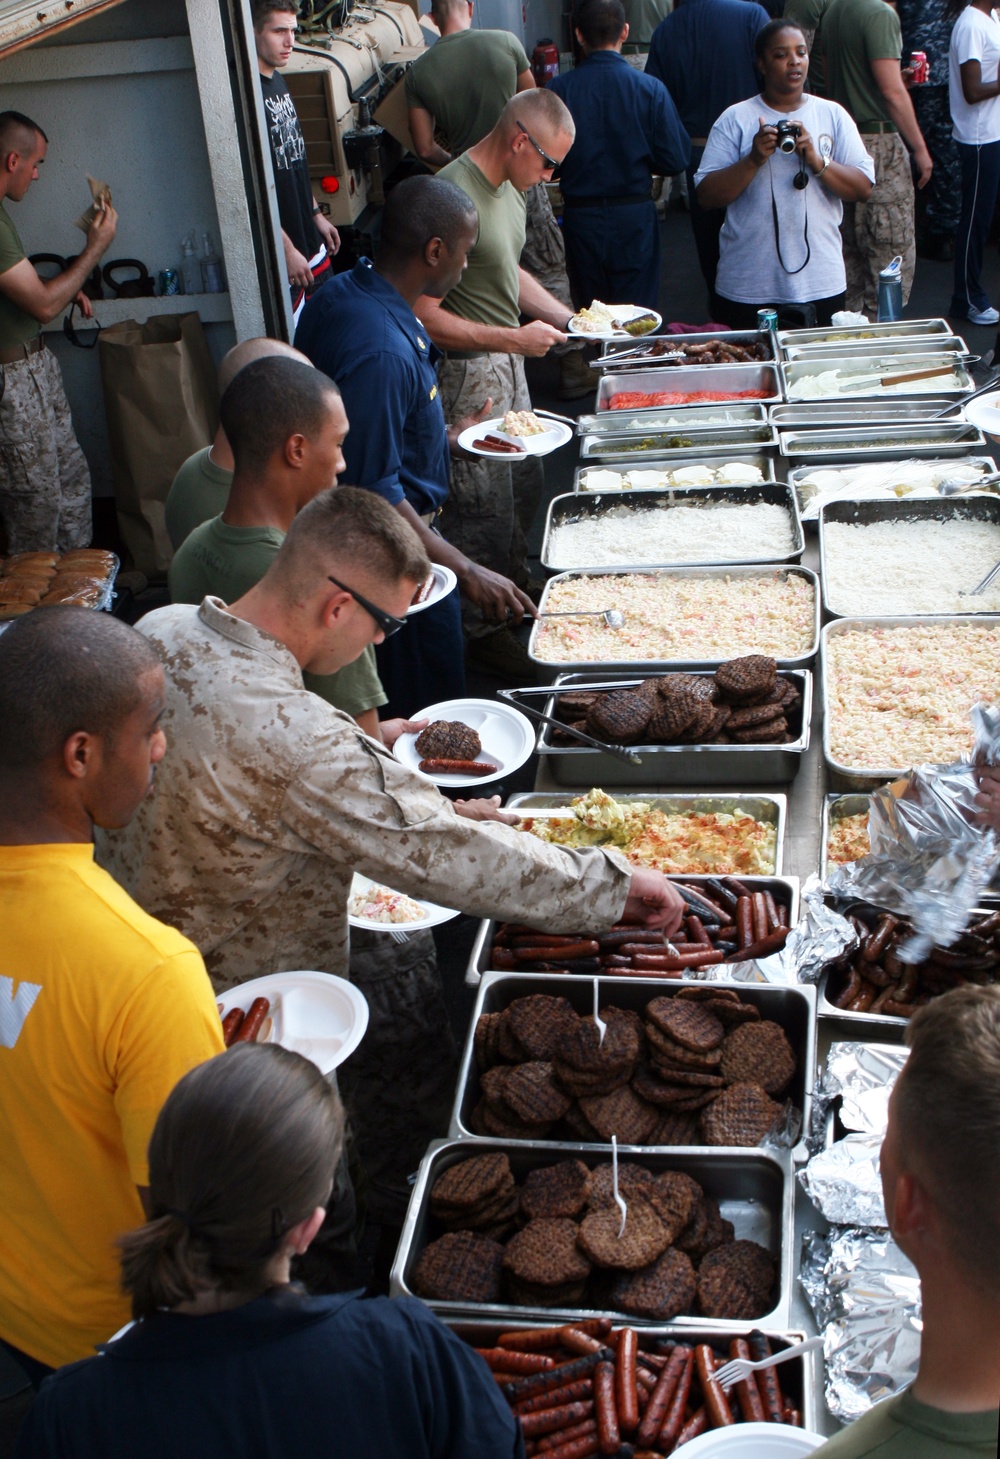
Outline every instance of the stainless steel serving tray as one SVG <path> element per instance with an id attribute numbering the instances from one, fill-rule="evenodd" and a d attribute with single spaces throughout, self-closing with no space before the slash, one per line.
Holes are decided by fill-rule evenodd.
<path id="1" fill-rule="evenodd" d="M 817 469 L 840 471 L 853 470 L 866 463 L 858 459 L 823 462 L 794 467 L 788 473 L 788 484 L 794 487 L 803 524 L 813 530 L 818 530 L 818 511 L 813 500 L 803 500 L 802 482 Z M 959 467 L 977 466 L 984 472 L 994 472 L 997 464 L 989 457 L 966 455 L 959 464 L 949 459 L 921 459 L 921 465 L 944 472 L 953 472 Z M 878 500 L 908 502 L 923 500 L 933 503 L 947 500 L 934 491 L 933 495 L 921 495 L 910 493 L 903 497 L 889 496 L 869 499 L 873 501 Z M 987 488 L 973 492 L 962 492 L 963 499 L 974 496 L 980 499 L 997 496 L 996 488 Z M 844 497 L 833 500 L 865 500 L 845 492 Z M 887 460 L 884 464 L 888 468 L 896 463 Z"/>
<path id="2" fill-rule="evenodd" d="M 710 813 L 730 813 L 738 809 L 746 812 L 762 823 L 774 824 L 776 830 L 774 875 L 780 875 L 783 861 L 783 847 L 787 810 L 787 797 L 781 793 L 765 793 L 754 790 L 743 794 L 732 792 L 723 795 L 680 793 L 665 795 L 654 791 L 621 793 L 614 798 L 622 804 L 639 801 L 665 813 L 705 814 Z M 525 792 L 510 796 L 505 808 L 533 818 L 568 815 L 573 797 L 556 792 Z M 688 880 L 697 873 L 678 874 L 680 880 Z M 736 873 L 741 880 L 746 879 L 742 873 Z"/>
<path id="3" fill-rule="evenodd" d="M 582 436 L 580 442 L 580 459 L 586 461 L 627 461 L 637 463 L 655 460 L 671 454 L 693 459 L 724 454 L 728 457 L 736 452 L 765 450 L 777 444 L 778 434 L 774 427 L 766 424 L 684 430 L 656 430 L 644 435 L 635 430 L 616 433 L 609 431 Z M 690 441 L 688 446 L 672 444 L 682 440 Z M 640 450 L 635 443 L 639 441 L 646 443 Z"/>
<path id="4" fill-rule="evenodd" d="M 663 342 L 668 350 L 676 350 L 688 345 L 705 345 L 719 341 L 731 345 L 748 346 L 763 344 L 767 347 L 769 359 L 773 360 L 773 349 L 769 331 L 738 331 L 721 330 L 659 335 L 629 342 L 617 340 L 604 340 L 600 358 L 606 369 L 614 365 L 617 357 L 654 338 L 657 343 Z M 616 366 L 621 370 L 659 368 L 677 369 L 686 367 L 680 362 L 664 366 L 659 364 L 656 355 L 645 359 L 624 360 Z M 720 365 L 706 362 L 706 367 L 720 369 Z"/>
<path id="5" fill-rule="evenodd" d="M 464 1048 L 449 1129 L 449 1138 L 477 1139 L 468 1119 L 481 1096 L 480 1073 L 474 1050 L 474 1032 L 481 1014 L 501 1012 L 516 999 L 539 994 L 566 998 L 578 1014 L 589 1017 L 594 1007 L 594 982 L 600 982 L 600 1007 L 618 1007 L 641 1014 L 653 998 L 674 996 L 683 983 L 633 977 L 520 974 L 487 971 L 482 978 Z M 790 1099 L 803 1116 L 802 1131 L 809 1131 L 815 1070 L 816 996 L 814 987 L 803 985 L 791 987 L 713 980 L 712 985 L 734 989 L 742 1000 L 759 1008 L 761 1018 L 781 1025 L 796 1055 L 796 1072 L 781 1099 Z M 549 1134 L 548 1141 L 563 1143 L 556 1134 Z M 508 1143 L 519 1146 L 526 1142 L 517 1140 Z M 682 1146 L 669 1148 L 723 1148 Z M 580 1144 L 571 1136 L 566 1143 Z M 643 1146 L 648 1149 L 669 1147 Z"/>
<path id="6" fill-rule="evenodd" d="M 773 457 L 768 454 L 721 454 L 717 457 L 691 459 L 689 455 L 667 453 L 649 461 L 637 462 L 617 462 L 610 465 L 587 464 L 574 471 L 573 493 L 587 492 L 585 481 L 593 471 L 616 470 L 623 476 L 632 469 L 670 472 L 703 464 L 709 471 L 717 472 L 728 464 L 740 464 L 754 467 L 761 472 L 763 482 L 773 482 L 775 478 Z M 635 492 L 677 490 L 689 489 L 682 484 L 672 487 L 669 482 L 650 487 L 599 488 L 607 494 L 613 490 L 629 490 Z M 747 485 L 758 486 L 762 482 L 754 482 Z"/>
<path id="7" fill-rule="evenodd" d="M 885 616 L 863 618 L 839 618 L 827 624 L 822 631 L 822 690 L 825 709 L 823 719 L 823 750 L 831 785 L 838 790 L 865 790 L 898 778 L 909 771 L 910 766 L 896 766 L 860 768 L 844 764 L 833 757 L 830 747 L 831 718 L 829 707 L 831 700 L 828 675 L 829 663 L 827 645 L 831 637 L 856 629 L 869 631 L 877 627 L 912 627 L 918 624 L 956 624 L 967 623 L 978 628 L 1000 628 L 1000 615 L 971 615 L 924 615 L 920 617 Z"/>
<path id="8" fill-rule="evenodd" d="M 684 1171 L 701 1184 L 707 1195 L 718 1201 L 723 1217 L 733 1222 L 737 1239 L 752 1239 L 769 1249 L 777 1261 L 778 1294 L 774 1307 L 755 1322 L 682 1315 L 666 1326 L 674 1332 L 698 1329 L 718 1333 L 743 1333 L 759 1325 L 781 1328 L 787 1325 L 792 1294 L 794 1195 L 791 1159 L 759 1149 L 735 1151 L 676 1150 L 668 1152 L 621 1146 L 618 1157 L 640 1164 L 655 1174 L 670 1170 Z M 441 1233 L 429 1210 L 430 1192 L 439 1175 L 457 1162 L 487 1153 L 507 1153 L 516 1181 L 532 1170 L 575 1156 L 591 1167 L 611 1161 L 611 1147 L 539 1141 L 532 1145 L 499 1140 L 476 1139 L 432 1142 L 419 1168 L 390 1278 L 390 1296 L 413 1295 L 412 1273 L 422 1249 Z M 502 1302 L 481 1304 L 430 1299 L 426 1304 L 439 1315 L 455 1319 L 471 1314 L 512 1324 L 527 1315 L 540 1316 L 543 1311 Z M 567 1323 L 585 1317 L 605 1315 L 616 1319 L 626 1316 L 611 1307 L 563 1308 L 543 1309 L 546 1320 Z M 646 1321 L 628 1317 L 629 1325 L 646 1328 Z"/>
<path id="9" fill-rule="evenodd" d="M 777 660 L 778 667 L 783 669 L 808 667 L 813 661 L 818 650 L 820 611 L 820 590 L 817 575 L 810 570 L 796 565 L 777 568 L 741 566 L 664 569 L 636 568 L 641 575 L 663 575 L 710 578 L 719 576 L 731 578 L 785 575 L 796 575 L 806 578 L 812 586 L 814 597 L 814 629 L 810 646 L 802 654 Z M 688 659 L 614 660 L 572 661 L 543 659 L 534 651 L 541 623 L 537 619 L 532 628 L 527 652 L 532 661 L 550 670 L 561 672 L 589 670 L 622 670 L 634 673 L 641 669 L 670 669 L 681 670 L 716 667 L 729 656 Z M 592 575 L 578 570 L 560 574 L 550 579 L 540 601 L 542 611 L 553 585 L 572 578 L 584 577 Z M 739 650 L 745 654 L 759 651 L 754 644 L 748 643 Z M 617 568 L 613 576 L 628 574 L 628 569 Z"/>
<path id="10" fill-rule="evenodd" d="M 625 372 L 612 372 L 603 374 L 598 385 L 596 407 L 598 411 L 610 409 L 610 401 L 618 394 L 635 391 L 683 393 L 703 391 L 731 392 L 738 397 L 741 392 L 750 390 L 762 392 L 758 399 L 767 402 L 784 399 L 778 367 L 773 363 L 745 365 L 680 365 Z M 635 408 L 661 411 L 674 406 L 652 406 Z"/>
<path id="11" fill-rule="evenodd" d="M 805 346 L 822 347 L 832 354 L 843 354 L 851 352 L 855 344 L 865 344 L 871 341 L 907 339 L 914 340 L 929 337 L 949 336 L 953 332 L 950 322 L 942 317 L 917 320 L 905 320 L 881 323 L 868 323 L 843 327 L 830 326 L 778 331 L 777 340 L 780 349 Z"/>
<path id="12" fill-rule="evenodd" d="M 786 744 L 713 744 L 639 745 L 632 747 L 642 758 L 642 765 L 631 764 L 584 744 L 565 745 L 551 742 L 552 726 L 539 723 L 535 750 L 557 784 L 580 788 L 655 785 L 770 785 L 790 782 L 797 775 L 810 742 L 813 676 L 809 670 L 784 671 L 781 676 L 794 682 L 802 693 L 801 729 L 797 738 Z M 556 694 L 572 689 L 633 688 L 643 681 L 638 676 L 625 674 L 596 676 L 590 672 L 558 675 L 543 712 L 554 717 Z"/>
<path id="13" fill-rule="evenodd" d="M 607 515 L 609 511 L 627 508 L 643 512 L 691 504 L 747 506 L 763 504 L 777 506 L 786 511 L 790 519 L 792 542 L 788 553 L 767 557 L 756 557 L 751 560 L 776 564 L 796 562 L 804 550 L 804 540 L 795 491 L 785 484 L 770 484 L 672 488 L 666 492 L 652 492 L 648 490 L 564 494 L 552 499 L 547 512 L 541 554 L 542 565 L 552 573 L 573 569 L 553 556 L 552 535 L 556 528 L 568 522 Z M 736 537 L 732 555 L 722 558 L 716 556 L 694 562 L 662 556 L 650 562 L 648 566 L 692 566 L 711 565 L 727 562 L 744 563 L 750 560 Z M 599 563 L 586 565 L 587 572 L 596 570 Z M 614 571 L 618 564 L 608 564 L 608 569 Z"/>
<path id="14" fill-rule="evenodd" d="M 864 618 L 866 614 L 831 601 L 828 571 L 828 544 L 826 528 L 829 523 L 864 525 L 885 522 L 899 524 L 914 522 L 974 521 L 987 523 L 997 528 L 997 548 L 994 559 L 1000 559 L 1000 498 L 974 494 L 969 497 L 962 496 L 946 498 L 886 501 L 837 501 L 824 506 L 819 514 L 819 531 L 823 603 L 828 614 L 837 617 Z M 996 608 L 976 611 L 976 597 L 967 597 L 968 615 L 981 616 L 986 613 L 996 614 Z M 926 617 L 928 613 L 906 614 L 899 612 L 895 616 L 914 619 Z"/>
<path id="15" fill-rule="evenodd" d="M 809 359 L 782 363 L 779 367 L 784 398 L 794 404 L 798 398 L 792 393 L 799 381 L 828 371 L 839 370 L 849 375 L 901 374 L 930 368 L 936 365 L 949 365 L 961 384 L 950 387 L 943 383 L 947 376 L 935 382 L 931 391 L 915 389 L 893 391 L 894 398 L 919 398 L 932 392 L 953 399 L 976 388 L 961 354 L 945 351 L 923 354 L 894 354 L 876 351 L 870 355 L 821 354 Z M 883 398 L 885 393 L 876 378 L 862 388 L 841 392 L 847 399 Z M 881 369 L 879 363 L 884 357 L 886 365 Z"/>
<path id="16" fill-rule="evenodd" d="M 639 414 L 633 424 L 628 410 L 583 414 L 577 418 L 576 436 L 588 436 L 594 434 L 643 434 L 653 430 L 667 432 L 722 428 L 727 429 L 743 426 L 768 424 L 769 407 L 763 402 L 734 402 L 727 403 L 660 407 Z M 652 423 L 660 419 L 676 423 L 656 426 Z"/>
<path id="17" fill-rule="evenodd" d="M 851 342 L 849 348 L 851 358 L 863 360 L 867 357 L 951 353 L 968 356 L 970 352 L 964 339 L 953 334 L 921 337 L 909 336 Z M 788 344 L 783 347 L 784 359 L 790 363 L 800 360 L 829 358 L 832 353 L 829 346 L 813 343 L 800 344 Z"/>
<path id="18" fill-rule="evenodd" d="M 831 428 L 933 422 L 931 418 L 948 408 L 953 412 L 947 419 L 948 424 L 965 423 L 966 417 L 955 398 L 929 397 L 917 399 L 902 399 L 889 396 L 878 400 L 869 399 L 853 401 L 848 398 L 819 401 L 800 401 L 775 405 L 768 408 L 768 420 L 775 426 L 797 430 L 810 426 Z"/>
<path id="19" fill-rule="evenodd" d="M 780 1370 L 781 1391 L 790 1397 L 802 1416 L 803 1428 L 808 1432 L 818 1432 L 819 1415 L 823 1412 L 823 1376 L 817 1351 L 809 1351 L 782 1364 Z M 518 1319 L 516 1330 L 508 1323 L 499 1323 L 492 1319 L 471 1318 L 446 1318 L 446 1325 L 472 1347 L 494 1347 L 501 1333 L 553 1327 L 552 1321 Z M 704 1329 L 686 1329 L 685 1338 L 688 1343 L 713 1343 L 723 1348 L 728 1357 L 730 1339 L 744 1335 L 734 1330 L 725 1333 Z M 637 1334 L 639 1351 L 649 1351 L 658 1338 L 676 1337 L 676 1332 L 667 1327 L 650 1325 L 638 1328 Z M 776 1353 L 804 1340 L 808 1334 L 802 1331 L 776 1332 L 766 1328 L 761 1328 Z M 620 1325 L 632 1325 L 631 1319 L 624 1319 Z"/>
<path id="20" fill-rule="evenodd" d="M 869 808 L 869 794 L 862 792 L 828 793 L 824 798 L 822 816 L 822 833 L 820 856 L 820 874 L 824 882 L 829 872 L 838 864 L 831 861 L 828 853 L 829 837 L 835 822 L 846 817 L 867 812 Z"/>
<path id="21" fill-rule="evenodd" d="M 981 430 L 969 421 L 955 423 L 918 423 L 908 426 L 884 426 L 778 432 L 779 449 L 782 456 L 812 463 L 832 463 L 846 456 L 860 461 L 917 457 L 963 456 L 987 447 L 986 439 Z"/>

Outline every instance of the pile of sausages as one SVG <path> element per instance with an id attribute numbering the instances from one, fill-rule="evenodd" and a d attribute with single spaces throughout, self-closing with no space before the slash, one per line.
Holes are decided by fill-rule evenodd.
<path id="1" fill-rule="evenodd" d="M 257 1041 L 270 1010 L 270 1001 L 263 997 L 257 997 L 246 1012 L 238 1007 L 234 1008 L 223 1018 L 222 1027 L 224 1042 L 226 1049 L 239 1042 L 250 1042 Z"/>
<path id="2" fill-rule="evenodd" d="M 596 1454 L 624 1459 L 661 1459 L 706 1430 L 740 1422 L 773 1422 L 802 1426 L 801 1414 L 782 1393 L 776 1369 L 763 1370 L 725 1392 L 715 1380 L 714 1372 L 730 1358 L 760 1359 L 772 1356 L 770 1341 L 759 1331 L 731 1341 L 725 1353 L 706 1343 L 690 1344 L 654 1339 L 649 1352 L 640 1348 L 637 1331 L 629 1327 L 613 1330 L 607 1318 L 572 1325 L 500 1334 L 494 1347 L 478 1349 L 520 1422 L 528 1455 L 554 1459 L 588 1459 Z"/>
<path id="3" fill-rule="evenodd" d="M 871 907 L 854 907 L 848 918 L 859 935 L 859 948 L 831 965 L 828 997 L 840 1010 L 909 1018 L 916 1008 L 954 987 L 967 983 L 996 983 L 1000 977 L 1000 911 L 978 916 L 950 949 L 934 948 L 925 961 L 905 964 L 898 955 L 899 949 L 914 933 L 911 922 Z"/>
<path id="4" fill-rule="evenodd" d="M 742 344 L 718 339 L 680 345 L 672 344 L 669 339 L 664 341 L 665 348 L 651 350 L 649 354 L 659 354 L 678 350 L 684 354 L 684 360 L 665 360 L 664 365 L 670 365 L 688 363 L 693 364 L 754 363 L 772 360 L 771 350 L 762 342 Z"/>
<path id="5" fill-rule="evenodd" d="M 769 956 L 783 947 L 789 931 L 789 907 L 768 891 L 755 890 L 735 877 L 707 878 L 697 886 L 670 878 L 687 905 L 683 928 L 669 939 L 660 931 L 619 923 L 604 933 L 563 935 L 542 932 L 518 924 L 498 923 L 492 944 L 491 967 L 497 971 L 563 973 L 678 978 L 709 965 L 744 961 Z"/>

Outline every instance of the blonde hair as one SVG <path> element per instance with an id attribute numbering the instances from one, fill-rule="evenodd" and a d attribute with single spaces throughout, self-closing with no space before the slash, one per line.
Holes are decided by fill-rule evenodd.
<path id="1" fill-rule="evenodd" d="M 1000 992 L 1000 986 L 967 986 L 952 990 L 916 1011 L 905 1032 L 911 1051 L 896 1086 L 895 1103 L 903 1165 L 918 1174 L 955 1237 L 954 1252 L 975 1279 L 993 1292 L 1000 1292 Z"/>
<path id="2" fill-rule="evenodd" d="M 279 587 L 288 603 L 300 603 L 309 599 L 330 572 L 362 572 L 378 583 L 394 587 L 404 579 L 420 583 L 430 574 L 430 562 L 417 535 L 393 506 L 371 491 L 345 486 L 331 488 L 316 497 L 296 515 L 265 579 Z"/>

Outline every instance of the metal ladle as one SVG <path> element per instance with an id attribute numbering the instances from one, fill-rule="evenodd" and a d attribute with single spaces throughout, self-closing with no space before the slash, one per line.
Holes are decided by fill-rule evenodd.
<path id="1" fill-rule="evenodd" d="M 624 627 L 625 620 L 623 613 L 619 610 L 613 608 L 605 610 L 580 610 L 572 611 L 564 610 L 539 612 L 535 614 L 535 619 L 563 616 L 601 616 L 609 628 L 619 629 Z"/>

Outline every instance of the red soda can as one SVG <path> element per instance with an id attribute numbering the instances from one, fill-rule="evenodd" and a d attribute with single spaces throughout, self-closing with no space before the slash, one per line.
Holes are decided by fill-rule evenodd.
<path id="1" fill-rule="evenodd" d="M 909 64 L 912 74 L 912 85 L 919 85 L 924 84 L 928 81 L 929 71 L 929 65 L 926 53 L 922 51 L 915 51 L 910 53 Z"/>

